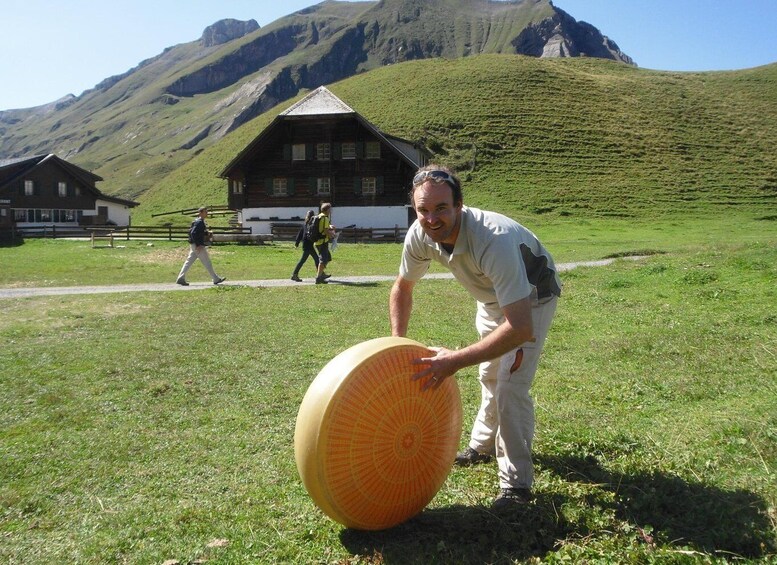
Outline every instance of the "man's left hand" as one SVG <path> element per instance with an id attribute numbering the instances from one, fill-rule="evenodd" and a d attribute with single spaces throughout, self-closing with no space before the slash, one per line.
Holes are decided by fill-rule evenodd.
<path id="1" fill-rule="evenodd" d="M 440 386 L 444 379 L 453 375 L 461 368 L 453 356 L 454 352 L 448 349 L 440 347 L 430 347 L 429 349 L 435 352 L 435 356 L 415 359 L 411 361 L 411 365 L 423 365 L 427 367 L 414 374 L 411 378 L 413 381 L 425 379 L 424 383 L 421 390 L 424 391 L 430 388 L 436 388 Z"/>

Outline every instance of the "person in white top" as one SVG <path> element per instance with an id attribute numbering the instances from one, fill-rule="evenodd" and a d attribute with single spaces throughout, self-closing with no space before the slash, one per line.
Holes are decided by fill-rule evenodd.
<path id="1" fill-rule="evenodd" d="M 455 463 L 463 466 L 488 462 L 495 455 L 498 464 L 500 492 L 492 507 L 498 510 L 530 502 L 534 475 L 531 448 L 534 432 L 534 404 L 529 392 L 561 292 L 561 283 L 552 257 L 532 232 L 504 215 L 464 206 L 460 181 L 450 169 L 431 164 L 419 170 L 413 180 L 412 203 L 417 215 L 405 238 L 399 273 L 391 291 L 389 308 L 392 335 L 403 337 L 407 334 L 412 309 L 414 285 L 425 275 L 432 259 L 449 269 L 477 303 L 476 326 L 481 339 L 457 351 L 435 346 L 433 356 L 414 360 L 419 369 L 412 379 L 423 380 L 422 388 L 432 390 L 460 369 L 478 364 L 482 395 L 480 408 L 474 423 L 468 448 L 457 455 Z"/>

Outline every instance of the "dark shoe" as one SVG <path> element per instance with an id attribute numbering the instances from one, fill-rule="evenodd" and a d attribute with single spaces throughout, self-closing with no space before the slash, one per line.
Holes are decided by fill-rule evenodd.
<path id="1" fill-rule="evenodd" d="M 317 277 L 315 280 L 315 284 L 328 284 L 328 282 L 325 277 L 321 276 L 323 277 Z"/>
<path id="2" fill-rule="evenodd" d="M 302 282 L 302 279 L 296 275 L 292 275 L 291 278 L 292 281 L 298 282 Z"/>
<path id="3" fill-rule="evenodd" d="M 189 286 L 189 283 L 187 282 L 183 279 L 177 279 L 176 282 L 176 284 L 183 286 Z"/>
<path id="4" fill-rule="evenodd" d="M 328 279 L 332 276 L 329 274 L 325 274 L 327 273 L 323 274 L 321 278 L 324 279 Z"/>
<path id="5" fill-rule="evenodd" d="M 455 464 L 459 466 L 467 466 L 490 462 L 493 456 L 481 453 L 470 447 L 467 448 L 467 449 L 457 454 L 455 460 Z"/>
<path id="6" fill-rule="evenodd" d="M 226 277 L 222 277 L 220 278 L 213 282 L 214 285 L 217 285 L 225 281 L 226 279 Z"/>
<path id="7" fill-rule="evenodd" d="M 530 489 L 524 488 L 502 488 L 499 494 L 491 505 L 492 510 L 505 510 L 516 507 L 526 505 L 531 501 L 533 497 Z"/>

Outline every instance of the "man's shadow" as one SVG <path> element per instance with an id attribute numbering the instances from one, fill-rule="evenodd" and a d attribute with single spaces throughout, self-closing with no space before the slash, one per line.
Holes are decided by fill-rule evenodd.
<path id="1" fill-rule="evenodd" d="M 585 485 L 583 492 L 610 492 L 612 496 L 590 494 L 571 500 L 563 495 L 538 493 L 533 503 L 508 514 L 495 513 L 485 506 L 456 506 L 426 510 L 406 523 L 385 531 L 369 532 L 346 529 L 339 535 L 343 544 L 353 555 L 380 556 L 385 563 L 478 563 L 541 558 L 558 547 L 559 542 L 568 538 L 580 539 L 602 533 L 596 523 L 591 524 L 585 512 L 562 512 L 563 506 L 599 506 L 601 513 L 610 514 L 632 526 L 631 537 L 640 544 L 684 547 L 719 556 L 755 558 L 774 553 L 777 549 L 773 528 L 768 518 L 766 501 L 754 493 L 743 490 L 726 491 L 713 486 L 687 481 L 672 475 L 651 472 L 617 473 L 604 469 L 595 458 L 569 454 L 560 456 L 536 456 L 535 461 L 540 472 L 552 473 L 569 482 Z"/>

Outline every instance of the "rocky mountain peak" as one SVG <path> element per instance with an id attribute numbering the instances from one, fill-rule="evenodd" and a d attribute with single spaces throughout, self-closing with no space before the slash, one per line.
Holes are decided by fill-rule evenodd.
<path id="1" fill-rule="evenodd" d="M 234 19 L 223 19 L 205 28 L 201 37 L 202 46 L 209 47 L 224 44 L 228 42 L 244 36 L 260 28 L 257 22 L 253 19 L 247 21 L 243 21 Z"/>

